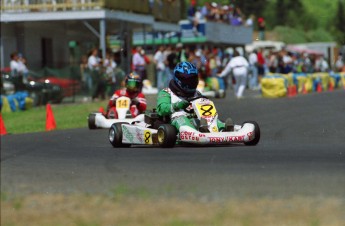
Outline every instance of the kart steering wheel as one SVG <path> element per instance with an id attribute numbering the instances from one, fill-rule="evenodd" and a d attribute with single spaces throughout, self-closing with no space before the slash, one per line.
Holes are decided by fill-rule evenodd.
<path id="1" fill-rule="evenodd" d="M 191 102 L 197 99 L 203 98 L 208 99 L 206 96 L 202 95 L 198 95 L 198 96 L 187 98 L 185 99 L 189 102 Z"/>

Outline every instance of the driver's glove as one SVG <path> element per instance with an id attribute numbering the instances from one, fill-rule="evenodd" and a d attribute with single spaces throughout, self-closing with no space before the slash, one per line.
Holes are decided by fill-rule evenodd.
<path id="1" fill-rule="evenodd" d="M 131 99 L 131 105 L 136 105 L 137 107 L 140 103 L 140 102 L 137 98 L 133 98 L 135 99 Z"/>
<path id="2" fill-rule="evenodd" d="M 174 103 L 172 106 L 175 111 L 182 109 L 183 109 L 187 108 L 190 104 L 189 102 L 185 100 L 181 100 L 181 101 Z"/>

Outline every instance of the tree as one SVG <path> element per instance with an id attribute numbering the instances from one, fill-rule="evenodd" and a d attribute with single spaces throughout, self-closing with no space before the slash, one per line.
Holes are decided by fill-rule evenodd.
<path id="1" fill-rule="evenodd" d="M 345 11 L 344 7 L 343 0 L 338 0 L 338 5 L 337 10 L 338 8 L 335 19 L 335 24 L 336 34 L 335 34 L 339 43 L 340 43 L 343 45 L 345 45 Z"/>

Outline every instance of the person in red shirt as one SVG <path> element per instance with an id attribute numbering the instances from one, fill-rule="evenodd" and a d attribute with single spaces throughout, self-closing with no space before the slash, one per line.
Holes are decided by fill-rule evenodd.
<path id="1" fill-rule="evenodd" d="M 130 98 L 131 102 L 130 111 L 133 117 L 135 117 L 145 111 L 147 106 L 145 96 L 141 91 L 143 85 L 142 81 L 140 77 L 136 72 L 133 72 L 126 76 L 125 81 L 125 87 L 121 89 L 115 91 L 111 98 L 110 99 L 107 108 L 105 117 L 110 118 L 118 118 L 117 116 L 116 105 L 116 100 L 120 97 L 125 96 Z"/>
<path id="2" fill-rule="evenodd" d="M 265 59 L 263 54 L 263 50 L 264 49 L 260 48 L 257 53 L 258 67 L 257 65 L 258 69 L 258 74 L 259 84 L 262 78 L 265 74 L 265 63 L 266 65 Z"/>

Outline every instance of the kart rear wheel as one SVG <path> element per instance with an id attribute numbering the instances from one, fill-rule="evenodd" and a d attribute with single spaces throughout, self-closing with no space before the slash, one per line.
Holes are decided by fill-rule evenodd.
<path id="1" fill-rule="evenodd" d="M 159 127 L 157 133 L 158 142 L 159 146 L 165 148 L 169 148 L 174 147 L 177 139 L 177 131 L 175 127 L 169 124 L 164 124 L 160 126 Z"/>
<path id="2" fill-rule="evenodd" d="M 88 117 L 88 125 L 89 129 L 97 129 L 97 126 L 95 124 L 96 119 L 96 115 L 94 113 L 90 113 Z"/>
<path id="3" fill-rule="evenodd" d="M 254 129 L 254 136 L 255 136 L 253 140 L 246 142 L 244 144 L 249 146 L 253 146 L 257 145 L 260 139 L 260 129 L 258 123 L 254 121 L 247 121 L 243 123 L 242 126 L 246 123 L 248 123 L 253 124 L 255 128 Z"/>
<path id="4" fill-rule="evenodd" d="M 113 147 L 129 147 L 132 145 L 130 144 L 123 144 L 122 141 L 122 135 L 123 137 L 122 128 L 121 124 L 127 124 L 129 123 L 120 122 L 118 123 L 113 123 L 110 128 L 109 131 L 109 140 Z"/>

